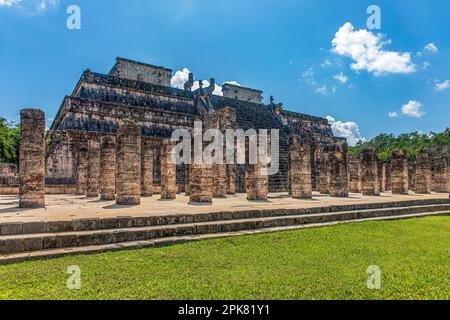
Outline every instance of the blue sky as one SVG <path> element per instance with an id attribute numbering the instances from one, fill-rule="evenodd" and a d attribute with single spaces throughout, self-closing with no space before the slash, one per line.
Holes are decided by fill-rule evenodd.
<path id="1" fill-rule="evenodd" d="M 171 68 L 174 72 L 187 68 L 195 74 L 196 79 L 216 78 L 217 82 L 236 81 L 242 85 L 264 90 L 266 102 L 271 94 L 289 110 L 320 116 L 329 116 L 336 133 L 354 139 L 361 137 L 369 139 L 382 132 L 398 134 L 417 130 L 422 132 L 441 131 L 450 125 L 450 4 L 447 0 L 325 1 L 301 0 L 297 1 L 243 0 L 178 0 L 153 1 L 149 0 L 46 0 L 0 0 L 0 116 L 15 121 L 21 107 L 42 107 L 50 120 L 55 114 L 64 96 L 70 94 L 83 70 L 88 69 L 98 72 L 108 73 L 117 55 Z M 66 28 L 67 7 L 74 4 L 81 8 L 81 30 L 70 30 Z M 375 3 L 381 10 L 381 30 L 367 30 L 367 7 Z"/>

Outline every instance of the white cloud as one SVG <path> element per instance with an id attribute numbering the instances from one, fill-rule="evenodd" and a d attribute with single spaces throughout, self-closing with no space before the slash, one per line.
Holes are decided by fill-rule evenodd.
<path id="1" fill-rule="evenodd" d="M 13 5 L 17 4 L 22 0 L 0 0 L 0 8 L 1 6 L 5 6 L 9 7 Z"/>
<path id="2" fill-rule="evenodd" d="M 441 83 L 436 83 L 435 90 L 436 91 L 442 91 L 446 89 L 450 88 L 450 80 L 447 80 Z"/>
<path id="3" fill-rule="evenodd" d="M 416 68 L 412 61 L 411 54 L 407 52 L 386 51 L 382 49 L 390 41 L 383 41 L 383 36 L 379 34 L 375 34 L 364 29 L 356 31 L 350 22 L 346 22 L 339 30 L 332 41 L 333 48 L 332 51 L 338 55 L 351 57 L 356 62 L 351 65 L 352 69 L 356 71 L 366 70 L 376 75 L 391 74 L 407 74 L 415 72 Z"/>
<path id="4" fill-rule="evenodd" d="M 183 70 L 179 71 L 177 71 L 171 80 L 171 86 L 175 88 L 182 89 L 184 89 L 184 84 L 189 80 L 189 76 L 190 70 L 187 68 L 183 68 Z M 221 96 L 223 96 L 222 87 L 216 84 L 215 87 L 215 91 L 214 89 L 213 94 Z M 197 90 L 199 87 L 199 81 L 195 81 L 193 85 L 192 90 L 193 91 Z M 202 80 L 203 88 L 209 87 L 210 86 L 210 82 L 206 80 Z M 239 82 L 233 81 L 227 81 L 223 83 L 225 84 L 226 83 L 238 86 L 240 86 Z"/>
<path id="5" fill-rule="evenodd" d="M 315 92 L 316 94 L 320 94 L 327 95 L 328 93 L 327 87 L 326 86 L 322 86 L 322 87 L 317 88 Z"/>
<path id="6" fill-rule="evenodd" d="M 348 81 L 348 77 L 342 72 L 340 72 L 340 73 L 334 76 L 334 79 L 344 84 Z"/>
<path id="7" fill-rule="evenodd" d="M 398 117 L 398 113 L 396 112 L 389 112 L 389 117 L 392 118 L 397 118 Z"/>
<path id="8" fill-rule="evenodd" d="M 338 137 L 345 138 L 350 146 L 354 146 L 360 141 L 365 141 L 360 132 L 359 126 L 354 122 L 348 122 L 336 121 L 336 119 L 330 116 L 325 116 L 332 128 L 334 135 Z"/>
<path id="9" fill-rule="evenodd" d="M 431 43 L 427 44 L 424 48 L 425 52 L 433 54 L 438 52 L 439 51 L 437 47 L 434 43 Z"/>
<path id="10" fill-rule="evenodd" d="M 327 59 L 320 65 L 324 68 L 332 65 L 331 61 L 328 59 Z"/>
<path id="11" fill-rule="evenodd" d="M 422 109 L 423 105 L 419 102 L 414 100 L 410 100 L 408 103 L 402 106 L 402 113 L 407 116 L 416 118 L 420 118 L 426 114 L 426 113 L 422 111 Z"/>

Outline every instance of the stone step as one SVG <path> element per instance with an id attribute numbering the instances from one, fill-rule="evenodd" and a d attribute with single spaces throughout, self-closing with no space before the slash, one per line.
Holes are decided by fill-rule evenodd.
<path id="1" fill-rule="evenodd" d="M 420 218 L 434 216 L 446 216 L 450 215 L 450 211 L 444 211 L 440 212 L 430 212 L 377 217 L 361 218 L 350 220 L 340 220 L 328 222 L 313 223 L 298 225 L 265 228 L 263 229 L 243 230 L 232 232 L 228 232 L 188 235 L 137 241 L 129 241 L 120 243 L 71 247 L 41 250 L 30 252 L 23 252 L 5 255 L 0 255 L 0 265 L 13 263 L 30 260 L 61 257 L 70 255 L 87 254 L 95 254 L 114 251 L 157 247 L 202 240 L 252 234 L 267 233 L 328 226 L 346 223 L 358 223 L 371 221 L 394 220 Z"/>
<path id="2" fill-rule="evenodd" d="M 345 205 L 336 205 L 323 207 L 305 208 L 281 209 L 259 209 L 235 211 L 227 211 L 213 212 L 201 214 L 181 214 L 153 216 L 149 213 L 149 216 L 135 217 L 93 218 L 62 221 L 22 222 L 14 223 L 0 223 L 0 238 L 4 236 L 28 234 L 38 234 L 85 231 L 118 229 L 138 227 L 173 225 L 225 220 L 288 216 L 313 214 L 330 213 L 359 210 L 359 211 L 392 208 L 405 207 L 450 205 L 450 200 L 446 199 L 426 199 L 422 200 L 414 200 L 393 202 Z"/>
<path id="3" fill-rule="evenodd" d="M 162 238 L 197 235 L 215 233 L 233 232 L 237 231 L 291 226 L 338 221 L 403 215 L 434 212 L 450 212 L 450 205 L 430 205 L 426 206 L 419 206 L 362 210 L 315 214 L 278 216 L 254 218 L 211 221 L 182 224 L 171 224 L 159 226 L 136 227 L 102 230 L 65 232 L 38 234 L 27 234 L 4 236 L 0 236 L 0 255 L 19 253 L 81 246 L 104 245 L 135 241 L 142 241 Z"/>

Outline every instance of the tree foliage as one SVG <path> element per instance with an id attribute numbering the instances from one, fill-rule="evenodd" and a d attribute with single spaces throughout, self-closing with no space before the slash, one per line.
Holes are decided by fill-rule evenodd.
<path id="1" fill-rule="evenodd" d="M 404 150 L 407 152 L 409 160 L 414 160 L 419 153 L 428 151 L 429 152 L 434 152 L 438 151 L 450 156 L 450 130 L 448 127 L 443 133 L 435 133 L 425 134 L 417 132 L 402 134 L 398 136 L 391 134 L 381 134 L 367 142 L 359 142 L 357 146 L 350 148 L 350 152 L 354 154 L 362 153 L 361 152 L 363 148 L 370 147 L 377 149 L 378 157 L 384 161 L 390 161 L 391 159 L 392 152 L 400 150 Z"/>
<path id="2" fill-rule="evenodd" d="M 9 123 L 4 119 L 0 117 L 0 161 L 3 162 L 13 163 L 17 164 L 18 163 L 20 139 L 20 133 L 19 124 Z"/>

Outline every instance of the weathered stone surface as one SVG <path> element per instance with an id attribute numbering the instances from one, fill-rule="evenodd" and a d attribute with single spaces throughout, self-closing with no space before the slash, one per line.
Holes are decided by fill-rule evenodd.
<path id="1" fill-rule="evenodd" d="M 212 204 L 213 200 L 213 180 L 212 178 L 213 174 L 212 165 L 201 163 L 203 164 L 199 164 L 194 163 L 190 165 L 190 187 L 189 185 L 190 193 L 190 203 L 193 204 L 197 203 L 204 204 Z"/>
<path id="2" fill-rule="evenodd" d="M 361 159 L 362 171 L 362 191 L 363 195 L 375 196 L 379 196 L 380 194 L 378 179 L 377 161 L 376 150 L 372 148 L 367 148 L 362 151 Z"/>
<path id="3" fill-rule="evenodd" d="M 87 145 L 82 145 L 84 146 L 80 146 L 78 151 L 77 158 L 77 195 L 86 195 L 87 187 L 87 177 L 88 155 L 88 150 Z"/>
<path id="4" fill-rule="evenodd" d="M 142 160 L 141 164 L 142 168 L 141 185 L 141 192 L 142 196 L 147 197 L 151 197 L 153 194 L 153 184 L 154 176 L 153 172 L 154 162 L 154 154 L 153 143 L 143 138 L 142 143 Z"/>
<path id="5" fill-rule="evenodd" d="M 259 164 L 246 164 L 246 181 L 247 199 L 251 201 L 268 201 L 268 180 L 267 169 L 263 166 Z"/>
<path id="6" fill-rule="evenodd" d="M 448 160 L 445 156 L 441 155 L 436 155 L 433 157 L 432 168 L 432 191 L 440 193 L 445 193 L 450 192 L 450 177 Z"/>
<path id="7" fill-rule="evenodd" d="M 431 164 L 430 155 L 427 153 L 421 153 L 417 155 L 415 169 L 415 194 L 431 194 L 432 175 L 431 170 Z"/>
<path id="8" fill-rule="evenodd" d="M 312 197 L 312 188 L 311 165 L 311 147 L 309 143 L 303 143 L 299 141 L 295 140 L 291 146 L 290 173 L 291 193 L 293 198 L 300 199 L 308 199 Z"/>
<path id="9" fill-rule="evenodd" d="M 322 194 L 329 194 L 330 192 L 330 178 L 328 170 L 329 169 L 328 164 L 328 155 L 325 151 L 318 160 L 317 165 L 318 176 L 319 192 Z"/>
<path id="10" fill-rule="evenodd" d="M 362 175 L 361 156 L 359 155 L 349 155 L 349 191 L 353 193 L 361 193 L 362 191 Z"/>
<path id="11" fill-rule="evenodd" d="M 99 196 L 100 184 L 100 145 L 99 141 L 95 140 L 90 140 L 88 143 L 88 155 L 87 178 L 87 185 L 86 196 L 94 198 Z"/>
<path id="12" fill-rule="evenodd" d="M 100 194 L 101 200 L 110 201 L 115 200 L 116 184 L 116 154 L 117 148 L 116 141 L 116 137 L 112 136 L 105 136 L 101 138 L 100 165 L 101 163 L 100 180 L 101 181 L 100 188 Z"/>
<path id="13" fill-rule="evenodd" d="M 20 160 L 19 171 L 20 182 L 19 197 L 19 207 L 24 208 L 40 208 L 45 207 L 45 113 L 37 109 L 23 109 L 20 114 L 21 118 L 20 123 L 20 131 L 21 140 L 19 162 Z"/>
<path id="14" fill-rule="evenodd" d="M 125 122 L 119 126 L 117 137 L 117 196 L 116 201 L 118 205 L 136 205 L 140 204 L 141 190 L 141 128 L 132 122 Z"/>
<path id="15" fill-rule="evenodd" d="M 213 174 L 213 197 L 216 198 L 226 198 L 227 192 L 227 165 L 225 164 L 215 164 L 212 166 Z"/>
<path id="16" fill-rule="evenodd" d="M 176 165 L 174 162 L 174 152 L 175 142 L 168 140 L 164 140 L 163 145 L 161 159 L 161 199 L 168 200 L 172 200 L 176 198 L 177 191 L 176 178 Z"/>
<path id="17" fill-rule="evenodd" d="M 349 188 L 348 185 L 348 170 L 347 172 L 348 165 L 347 161 L 348 157 L 348 148 L 346 144 L 336 144 L 329 147 L 328 158 L 329 189 L 330 195 L 332 197 L 348 197 Z"/>
<path id="18" fill-rule="evenodd" d="M 228 195 L 232 195 L 236 194 L 236 182 L 237 166 L 234 164 L 228 164 L 226 165 L 227 181 L 227 186 L 226 191 Z"/>
<path id="19" fill-rule="evenodd" d="M 408 165 L 407 155 L 405 151 L 404 150 L 393 152 L 392 156 L 391 165 L 392 187 L 392 194 L 408 194 L 409 189 L 408 172 L 409 172 Z"/>

